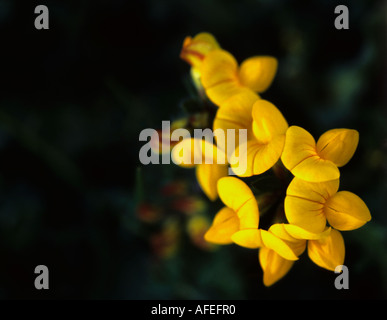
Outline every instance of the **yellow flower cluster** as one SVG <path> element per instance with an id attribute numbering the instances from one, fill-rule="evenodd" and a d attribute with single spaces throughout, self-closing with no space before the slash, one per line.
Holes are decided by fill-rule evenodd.
<path id="1" fill-rule="evenodd" d="M 260 95 L 270 86 L 275 76 L 278 64 L 275 58 L 267 56 L 254 56 L 243 61 L 240 65 L 230 53 L 222 49 L 214 37 L 208 33 L 201 33 L 192 38 L 188 36 L 184 41 L 180 57 L 191 65 L 191 76 L 200 95 L 208 98 L 217 108 L 216 114 L 212 124 L 214 130 L 247 129 L 247 140 L 244 146 L 238 145 L 232 150 L 227 150 L 227 141 L 218 141 L 209 146 L 207 141 L 197 141 L 193 138 L 187 138 L 180 142 L 174 150 L 178 152 L 188 145 L 194 152 L 209 148 L 226 151 L 226 163 L 200 164 L 195 165 L 198 182 L 206 195 L 212 200 L 221 199 L 225 206 L 215 215 L 212 225 L 204 236 L 207 242 L 224 245 L 234 243 L 240 246 L 253 249 L 259 249 L 259 261 L 263 271 L 263 281 L 266 286 L 270 286 L 286 275 L 294 263 L 307 248 L 309 258 L 317 265 L 328 270 L 333 270 L 344 263 L 345 250 L 344 241 L 340 231 L 353 230 L 362 226 L 372 218 L 365 203 L 356 195 L 347 191 L 339 191 L 340 167 L 344 166 L 352 157 L 358 145 L 359 135 L 356 130 L 344 129 L 335 129 L 327 131 L 317 141 L 303 128 L 289 125 L 279 109 L 269 101 L 261 99 Z M 293 178 L 287 188 L 283 204 L 285 217 L 283 221 L 273 223 L 267 230 L 260 228 L 260 206 L 254 193 L 242 178 L 259 175 L 279 165 L 283 166 L 291 172 Z M 247 161 L 247 170 L 241 170 L 237 160 L 243 159 Z M 229 166 L 238 177 L 227 176 Z"/>

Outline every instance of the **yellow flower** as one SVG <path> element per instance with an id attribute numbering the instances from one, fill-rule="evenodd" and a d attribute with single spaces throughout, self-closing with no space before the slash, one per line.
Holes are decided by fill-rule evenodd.
<path id="1" fill-rule="evenodd" d="M 254 249 L 259 248 L 265 248 L 270 249 L 274 251 L 283 258 L 287 260 L 299 260 L 296 254 L 290 245 L 275 235 L 269 230 L 246 228 L 238 231 L 232 235 L 232 241 L 237 244 L 243 247 Z"/>
<path id="2" fill-rule="evenodd" d="M 232 97 L 222 104 L 218 110 L 214 122 L 214 131 L 218 129 L 222 129 L 226 131 L 229 129 L 247 129 L 247 141 L 242 145 L 238 145 L 239 135 L 236 134 L 236 147 L 230 158 L 229 162 L 235 174 L 241 177 L 247 177 L 263 173 L 272 167 L 280 158 L 285 142 L 285 134 L 288 127 L 286 120 L 276 106 L 268 101 L 260 99 L 254 92 L 246 92 Z M 242 163 L 246 163 L 248 167 L 241 165 Z M 227 150 L 227 154 L 230 154 L 230 150 Z M 221 149 L 226 149 L 224 145 Z"/>
<path id="3" fill-rule="evenodd" d="M 308 241 L 308 253 L 314 263 L 322 267 L 332 270 L 331 266 L 336 266 L 344 263 L 344 251 L 339 239 L 340 236 L 339 232 L 330 228 L 326 228 L 322 233 L 312 233 L 295 225 L 287 224 L 274 224 L 268 230 L 286 243 L 292 249 L 296 256 L 300 256 L 304 251 Z M 263 282 L 266 286 L 270 286 L 285 276 L 289 272 L 295 261 L 285 259 L 269 248 L 264 247 L 259 250 L 259 261 L 263 271 Z M 329 264 L 330 268 L 325 267 Z"/>
<path id="4" fill-rule="evenodd" d="M 206 241 L 217 244 L 229 244 L 234 243 L 243 247 L 254 249 L 262 247 L 266 247 L 273 250 L 281 256 L 289 260 L 296 260 L 298 259 L 291 248 L 286 243 L 269 231 L 258 229 L 259 221 L 259 211 L 257 202 L 254 195 L 250 189 L 244 182 L 237 178 L 233 177 L 223 177 L 218 182 L 218 192 L 221 199 L 226 206 L 221 209 L 216 215 L 210 228 L 205 235 Z"/>
<path id="5" fill-rule="evenodd" d="M 226 162 L 224 152 L 222 151 L 213 144 L 202 139 L 186 138 L 179 142 L 172 150 L 171 157 L 174 163 L 186 168 L 192 168 L 196 167 L 196 177 L 199 184 L 204 193 L 208 196 L 209 199 L 213 201 L 217 199 L 218 195 L 217 190 L 217 183 L 220 178 L 228 175 L 228 166 Z"/>
<path id="6" fill-rule="evenodd" d="M 206 55 L 213 50 L 221 48 L 220 46 L 215 38 L 211 33 L 203 32 L 198 34 L 194 37 L 187 36 L 184 40 L 182 49 L 179 57 L 189 63 L 193 67 L 199 69 L 202 62 Z"/>
<path id="7" fill-rule="evenodd" d="M 288 186 L 285 199 L 285 212 L 287 220 L 292 224 L 296 225 L 310 232 L 318 233 L 323 231 L 327 223 L 335 229 L 344 231 L 357 229 L 362 226 L 371 219 L 370 211 L 364 202 L 356 195 L 351 192 L 345 191 L 338 191 L 339 185 L 339 179 L 317 183 L 308 182 L 295 177 Z"/>
<path id="8" fill-rule="evenodd" d="M 200 67 L 203 60 L 208 53 L 213 50 L 221 48 L 220 46 L 215 38 L 212 34 L 205 32 L 197 34 L 193 39 L 189 36 L 184 39 L 183 46 L 180 54 L 180 58 L 184 60 L 191 65 L 191 76 L 195 85 L 199 91 L 202 90 L 202 87 L 200 79 Z"/>
<path id="9" fill-rule="evenodd" d="M 230 97 L 236 94 L 251 91 L 261 93 L 265 91 L 271 84 L 276 73 L 278 62 L 274 57 L 266 56 L 253 56 L 243 61 L 240 66 L 234 57 L 227 51 L 220 49 L 216 49 L 207 53 L 201 64 L 200 69 L 201 81 L 208 97 L 213 103 L 219 106 Z"/>
<path id="10" fill-rule="evenodd" d="M 216 215 L 210 228 L 206 233 L 205 236 L 206 241 L 217 244 L 230 244 L 233 242 L 231 237 L 237 231 L 245 229 L 257 229 L 259 222 L 259 212 L 257 203 L 253 193 L 245 183 L 239 179 L 234 177 L 224 177 L 218 180 L 218 192 L 219 196 L 225 205 Z"/>
<path id="11" fill-rule="evenodd" d="M 206 32 L 202 32 L 193 37 L 188 36 L 184 40 L 180 56 L 180 58 L 184 60 L 191 65 L 191 76 L 195 84 L 199 91 L 204 87 L 208 97 L 212 101 L 217 105 L 224 101 L 235 94 L 243 92 L 252 91 L 260 93 L 265 91 L 269 87 L 273 80 L 277 69 L 278 63 L 275 58 L 268 56 L 257 56 L 251 57 L 243 61 L 240 66 L 231 54 L 221 48 L 215 37 L 211 34 Z"/>
<path id="12" fill-rule="evenodd" d="M 357 147 L 359 139 L 359 135 L 356 130 L 348 129 L 333 129 L 326 132 L 322 135 L 316 143 L 312 135 L 303 128 L 296 126 L 291 126 L 286 133 L 286 140 L 281 159 L 286 168 L 292 172 L 294 176 L 310 182 L 322 182 L 337 179 L 341 176 L 338 167 L 344 166 L 352 157 Z"/>
<path id="13" fill-rule="evenodd" d="M 270 286 L 285 276 L 294 264 L 294 260 L 289 260 L 282 257 L 275 251 L 266 247 L 264 247 L 259 249 L 259 260 L 263 273 L 263 282 L 265 286 Z M 269 229 L 269 231 L 284 241 L 293 251 L 297 257 L 303 253 L 306 247 L 306 239 L 311 238 L 317 239 L 323 236 L 320 234 L 313 234 L 308 232 L 297 226 L 286 224 L 274 224 Z M 329 232 L 330 228 L 326 231 Z"/>

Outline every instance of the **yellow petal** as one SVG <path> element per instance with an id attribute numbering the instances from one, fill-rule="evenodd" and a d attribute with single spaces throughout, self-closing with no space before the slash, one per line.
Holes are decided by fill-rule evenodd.
<path id="1" fill-rule="evenodd" d="M 317 156 L 313 156 L 305 159 L 296 166 L 291 172 L 297 177 L 307 181 L 314 182 L 321 182 L 333 180 L 337 179 L 341 176 L 339 170 L 336 165 L 332 162 L 328 160 L 324 160 Z"/>
<path id="2" fill-rule="evenodd" d="M 319 139 L 317 143 L 317 152 L 321 158 L 331 161 L 339 167 L 344 166 L 352 157 L 357 147 L 359 140 L 359 135 L 358 131 L 349 129 L 333 129 L 324 133 Z"/>
<path id="3" fill-rule="evenodd" d="M 230 81 L 226 80 L 228 81 L 221 82 L 211 87 L 205 89 L 206 94 L 213 103 L 219 107 L 229 99 L 235 95 L 244 94 L 248 94 L 255 93 L 248 88 L 241 86 L 235 81 Z"/>
<path id="4" fill-rule="evenodd" d="M 295 242 L 287 242 L 287 243 L 289 247 L 298 258 L 304 251 L 305 251 L 307 242 L 306 240 L 299 239 Z"/>
<path id="5" fill-rule="evenodd" d="M 186 37 L 183 43 L 183 47 L 179 57 L 188 62 L 192 67 L 199 68 L 202 61 L 207 54 L 211 51 L 220 48 L 220 47 L 214 36 L 210 33 L 202 32 L 197 35 L 193 38 L 189 37 Z"/>
<path id="6" fill-rule="evenodd" d="M 283 135 L 274 137 L 271 141 L 266 144 L 262 144 L 254 140 L 250 140 L 246 143 L 238 146 L 232 155 L 230 161 L 231 168 L 235 174 L 241 177 L 247 177 L 260 174 L 268 170 L 279 160 L 282 150 L 284 144 L 285 136 Z M 246 166 L 242 165 L 246 163 Z"/>
<path id="7" fill-rule="evenodd" d="M 249 248 L 253 249 L 262 246 L 261 233 L 259 229 L 243 229 L 233 234 L 231 238 L 233 242 L 243 247 Z"/>
<path id="8" fill-rule="evenodd" d="M 285 226 L 288 224 L 281 223 L 278 223 L 271 225 L 268 231 L 269 231 L 278 237 L 288 242 L 294 242 L 298 240 L 292 236 L 286 229 Z"/>
<path id="9" fill-rule="evenodd" d="M 286 132 L 286 139 L 284 148 L 281 159 L 286 168 L 291 171 L 301 162 L 305 159 L 314 155 L 316 155 L 316 150 L 315 152 L 316 144 L 315 140 L 309 132 L 302 128 L 297 126 L 290 126 Z"/>
<path id="10" fill-rule="evenodd" d="M 282 257 L 288 260 L 298 260 L 298 257 L 296 255 L 286 242 L 282 240 L 269 231 L 263 230 L 260 229 L 262 242 L 264 246 L 273 250 Z"/>
<path id="11" fill-rule="evenodd" d="M 204 193 L 207 195 L 210 200 L 214 201 L 218 198 L 217 187 L 217 183 L 220 178 L 228 176 L 228 166 L 226 165 L 219 164 L 213 163 L 215 164 L 201 164 L 197 165 L 196 172 L 196 176 L 199 184 Z"/>
<path id="12" fill-rule="evenodd" d="M 213 127 L 214 131 L 218 129 L 221 129 L 225 131 L 228 129 L 232 129 L 236 130 L 236 135 L 238 135 L 238 129 L 246 129 L 251 131 L 252 120 L 252 113 L 253 103 L 260 99 L 258 95 L 251 91 L 248 91 L 243 93 L 234 95 L 228 99 L 220 105 L 215 117 Z"/>
<path id="13" fill-rule="evenodd" d="M 190 138 L 186 138 L 181 141 L 174 146 L 171 152 L 171 158 L 174 163 L 180 166 L 188 168 L 191 168 L 195 166 L 195 162 L 199 159 L 195 159 L 195 155 L 199 156 L 195 151 L 194 153 L 195 145 L 195 140 Z M 200 153 L 200 159 L 201 159 L 201 155 Z"/>
<path id="14" fill-rule="evenodd" d="M 310 232 L 298 226 L 290 224 L 284 224 L 284 227 L 286 231 L 287 231 L 289 235 L 296 239 L 313 240 L 321 239 L 329 235 L 331 230 L 331 227 L 326 227 L 324 231 L 320 233 L 316 233 Z"/>
<path id="15" fill-rule="evenodd" d="M 292 126 L 287 130 L 285 143 L 282 154 L 281 159 L 286 168 L 292 172 L 297 177 L 310 182 L 319 182 L 337 179 L 340 177 L 340 173 L 336 165 L 331 161 L 320 158 L 317 153 L 315 140 L 312 135 L 304 129 L 297 126 Z"/>
<path id="16" fill-rule="evenodd" d="M 285 276 L 289 271 L 293 265 L 294 261 L 287 260 L 283 258 L 274 251 L 268 248 L 263 247 L 259 251 L 259 259 L 261 267 L 263 271 L 263 282 L 265 286 L 270 286 Z"/>
<path id="17" fill-rule="evenodd" d="M 214 50 L 207 54 L 201 65 L 200 71 L 202 83 L 210 100 L 219 106 L 229 98 L 236 94 L 242 93 L 251 91 L 246 87 L 241 86 L 238 79 L 238 64 L 234 57 L 229 53 L 227 51 L 218 49 L 219 50 Z"/>
<path id="18" fill-rule="evenodd" d="M 312 240 L 308 241 L 308 254 L 310 258 L 314 263 L 323 268 L 334 271 L 337 266 L 344 264 L 345 250 L 344 240 L 340 232 L 334 229 L 332 229 L 329 235 L 319 240 Z"/>
<path id="19" fill-rule="evenodd" d="M 207 47 L 216 48 L 220 48 L 220 46 L 215 38 L 211 33 L 206 32 L 202 32 L 198 34 L 193 38 L 194 43 L 195 42 L 205 42 Z"/>
<path id="20" fill-rule="evenodd" d="M 247 129 L 251 127 L 253 119 L 252 114 L 253 106 L 256 101 L 259 100 L 259 96 L 251 91 L 247 91 L 246 93 L 242 94 L 235 95 L 231 97 L 221 104 L 216 114 L 213 127 L 214 131 L 218 128 L 224 129 L 231 129 L 242 128 Z M 217 121 L 222 121 L 228 125 L 226 127 L 218 125 Z"/>
<path id="21" fill-rule="evenodd" d="M 234 174 L 240 177 L 249 177 L 254 175 L 254 169 L 253 167 L 256 155 L 263 146 L 258 143 L 254 140 L 249 140 L 246 142 L 238 145 L 232 154 L 229 160 L 230 165 Z"/>
<path id="22" fill-rule="evenodd" d="M 263 246 L 268 248 L 274 251 L 282 257 L 289 260 L 297 260 L 298 258 L 296 254 L 293 250 L 290 243 L 284 241 L 272 233 L 265 230 L 259 229 L 244 229 L 234 233 L 231 237 L 234 243 L 247 248 L 257 248 Z M 301 254 L 305 247 L 305 241 L 298 241 L 298 243 L 294 245 L 294 248 L 298 247 L 304 246 L 299 253 Z M 296 250 L 298 253 L 298 248 Z"/>
<path id="23" fill-rule="evenodd" d="M 278 62 L 274 57 L 266 56 L 254 56 L 243 61 L 240 67 L 239 72 L 239 76 L 241 83 L 256 92 L 262 92 L 266 90 L 271 84 L 273 80 L 277 70 Z"/>
<path id="24" fill-rule="evenodd" d="M 201 154 L 202 155 L 201 162 L 201 163 L 210 164 L 226 164 L 226 158 L 225 151 L 219 148 L 214 144 L 213 143 L 213 135 L 211 131 L 211 142 L 209 142 L 205 139 L 200 139 L 194 138 L 195 142 L 195 148 L 194 152 L 200 155 Z M 199 163 L 194 163 L 197 164 L 201 164 Z M 196 154 L 195 157 L 197 157 Z M 211 129 L 206 129 L 209 130 Z"/>
<path id="25" fill-rule="evenodd" d="M 371 220 L 370 212 L 368 208 L 364 202 L 356 195 L 350 192 L 346 191 L 340 191 L 327 200 L 325 207 L 325 213 L 328 221 L 331 226 L 339 230 L 343 231 L 356 229 L 362 226 L 367 222 Z"/>
<path id="26" fill-rule="evenodd" d="M 224 50 L 218 49 L 210 52 L 206 56 L 202 63 L 201 68 L 202 82 L 205 89 L 208 89 L 217 85 L 224 82 L 233 82 L 237 81 L 237 76 L 238 64 L 234 57 L 228 52 Z"/>
<path id="27" fill-rule="evenodd" d="M 339 180 L 334 180 L 326 182 L 316 183 L 311 183 L 295 177 L 289 185 L 287 190 L 287 194 L 285 198 L 285 214 L 290 224 L 296 225 L 312 233 L 320 233 L 324 231 L 326 224 L 326 218 L 324 211 L 325 202 L 329 197 L 337 192 L 339 185 Z"/>
<path id="28" fill-rule="evenodd" d="M 282 114 L 277 107 L 268 101 L 264 100 L 259 100 L 254 103 L 252 112 L 252 116 L 254 121 L 253 126 L 254 135 L 259 142 L 263 143 L 267 143 L 271 140 L 278 135 L 285 135 L 288 128 L 288 124 L 286 120 Z"/>
<path id="29" fill-rule="evenodd" d="M 231 165 L 236 175 L 243 177 L 260 174 L 268 170 L 277 162 L 281 155 L 285 141 L 285 133 L 288 127 L 286 120 L 276 106 L 265 100 L 257 100 L 254 104 L 252 109 L 253 125 L 252 127 L 255 139 L 249 141 L 244 145 L 244 149 L 239 145 L 231 159 Z M 241 165 L 241 163 L 247 163 L 247 169 Z M 236 154 L 240 159 L 239 163 L 236 158 Z"/>
<path id="30" fill-rule="evenodd" d="M 243 129 L 247 130 L 247 137 L 253 133 L 250 130 L 252 122 L 252 109 L 254 102 L 260 98 L 256 94 L 251 91 L 244 94 L 237 94 L 226 100 L 220 107 L 217 112 L 213 125 L 213 129 L 218 147 L 223 150 L 227 150 L 227 155 L 229 159 L 239 144 L 239 130 Z M 222 131 L 225 139 L 219 139 L 217 133 L 218 131 Z M 233 138 L 229 135 L 234 132 Z M 230 144 L 228 148 L 227 147 L 228 142 Z M 232 130 L 234 131 L 227 131 Z"/>
<path id="31" fill-rule="evenodd" d="M 240 229 L 251 229 L 258 228 L 259 218 L 259 214 L 257 202 L 254 195 L 248 186 L 241 180 L 237 178 L 233 177 L 224 177 L 218 180 L 218 192 L 219 196 L 225 205 L 230 208 L 234 210 L 237 214 L 240 220 Z"/>
<path id="32" fill-rule="evenodd" d="M 270 227 L 268 231 L 272 233 L 279 238 L 285 241 L 288 246 L 289 246 L 296 256 L 300 256 L 304 251 L 306 247 L 306 240 L 304 239 L 296 238 L 291 235 L 287 230 L 286 227 L 291 225 L 287 224 L 282 224 L 274 224 Z"/>
<path id="33" fill-rule="evenodd" d="M 285 208 L 286 216 L 289 222 L 289 223 L 297 225 L 311 232 L 321 232 L 324 230 L 326 223 L 326 219 L 323 213 L 323 205 L 318 203 L 307 200 L 294 197 L 285 197 Z"/>
<path id="34" fill-rule="evenodd" d="M 205 233 L 204 237 L 206 241 L 217 244 L 231 244 L 232 242 L 231 237 L 235 232 L 239 230 L 239 218 L 231 208 L 224 207 L 217 213 L 209 230 Z"/>
<path id="35" fill-rule="evenodd" d="M 291 196 L 301 198 L 307 200 L 324 204 L 327 199 L 335 194 L 338 190 L 340 181 L 339 179 L 316 183 L 306 181 L 296 177 L 292 179 L 292 180 L 288 187 L 286 192 L 287 196 Z"/>
<path id="36" fill-rule="evenodd" d="M 215 163 L 224 164 L 226 163 L 226 157 L 224 151 L 218 148 L 212 143 L 204 139 L 190 138 L 186 138 L 181 141 L 172 148 L 171 157 L 174 163 L 180 166 L 189 168 L 193 167 L 197 164 L 211 164 Z"/>

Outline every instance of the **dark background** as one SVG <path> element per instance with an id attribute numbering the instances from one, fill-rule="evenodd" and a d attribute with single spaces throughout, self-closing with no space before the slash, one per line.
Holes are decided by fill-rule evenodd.
<path id="1" fill-rule="evenodd" d="M 334 8 L 343 1 L 289 1 L 283 0 L 203 1 L 152 0 L 142 1 L 50 1 L 0 0 L 0 298 L 5 299 L 254 299 L 363 299 L 387 297 L 387 195 L 386 62 L 386 2 L 365 0 L 348 2 L 350 30 L 334 29 Z M 212 32 L 223 48 L 234 54 L 238 61 L 257 54 L 273 55 L 279 59 L 279 70 L 271 88 L 261 96 L 278 106 L 290 124 L 304 127 L 316 137 L 331 128 L 346 127 L 360 131 L 359 147 L 350 163 L 343 168 L 340 189 L 354 192 L 366 202 L 372 214 L 372 221 L 359 230 L 343 233 L 346 245 L 346 264 L 349 269 L 349 290 L 336 290 L 333 284 L 336 274 L 314 266 L 305 253 L 285 278 L 270 288 L 264 287 L 256 252 L 232 245 L 208 251 L 194 245 L 185 231 L 187 215 L 168 212 L 168 200 L 160 192 L 163 186 L 177 179 L 183 180 L 206 207 L 204 214 L 212 218 L 220 203 L 210 204 L 198 188 L 192 170 L 185 170 L 172 165 L 144 166 L 139 163 L 138 152 L 143 143 L 137 140 L 143 128 L 160 128 L 162 120 L 173 120 L 182 115 L 181 101 L 188 96 L 188 65 L 178 58 L 185 35 L 193 36 L 202 31 Z M 169 255 L 161 254 L 153 235 L 158 235 L 172 216 L 181 235 L 175 239 L 177 248 Z M 50 289 L 38 291 L 34 288 L 35 266 L 44 264 L 50 269 Z M 44 3 L 49 9 L 49 30 L 35 30 L 34 7 Z M 148 203 L 165 213 L 152 222 L 139 218 L 138 205 Z"/>

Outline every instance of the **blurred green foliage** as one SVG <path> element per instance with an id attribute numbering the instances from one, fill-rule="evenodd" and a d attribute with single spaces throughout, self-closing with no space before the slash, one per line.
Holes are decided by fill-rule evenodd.
<path id="1" fill-rule="evenodd" d="M 148 0 L 144 1 L 65 1 L 49 0 L 45 2 L 50 11 L 50 29 L 38 31 L 33 28 L 35 2 L 0 0 L 1 71 L 0 84 L 0 298 L 151 299 L 233 299 L 387 298 L 387 209 L 386 42 L 386 4 L 382 1 L 337 2 L 332 0 L 296 1 L 275 0 L 207 1 Z M 342 169 L 341 189 L 355 192 L 367 203 L 373 218 L 364 228 L 343 234 L 346 244 L 346 261 L 350 274 L 350 290 L 336 290 L 333 284 L 335 275 L 312 264 L 305 254 L 285 278 L 270 288 L 264 288 L 256 251 L 229 245 L 212 251 L 195 246 L 185 231 L 188 216 L 171 213 L 182 232 L 173 255 L 164 258 L 156 255 L 150 237 L 162 228 L 164 218 L 152 224 L 139 219 L 136 208 L 144 202 L 169 212 L 160 190 L 177 179 L 187 181 L 196 196 L 208 203 L 204 215 L 211 220 L 220 203 L 209 203 L 199 189 L 192 170 L 185 170 L 172 165 L 144 166 L 139 163 L 138 152 L 142 145 L 137 138 L 143 128 L 160 128 L 162 120 L 174 120 L 185 113 L 179 106 L 189 95 L 189 67 L 178 58 L 183 38 L 202 31 L 212 32 L 223 48 L 233 53 L 239 61 L 252 55 L 267 54 L 279 58 L 279 70 L 271 88 L 261 96 L 279 107 L 290 124 L 304 127 L 316 137 L 330 128 L 347 127 L 360 131 L 359 147 L 350 163 Z M 50 290 L 41 292 L 34 288 L 34 267 L 40 264 L 47 265 L 50 271 Z M 350 30 L 334 29 L 334 7 L 347 3 L 350 15 Z"/>

